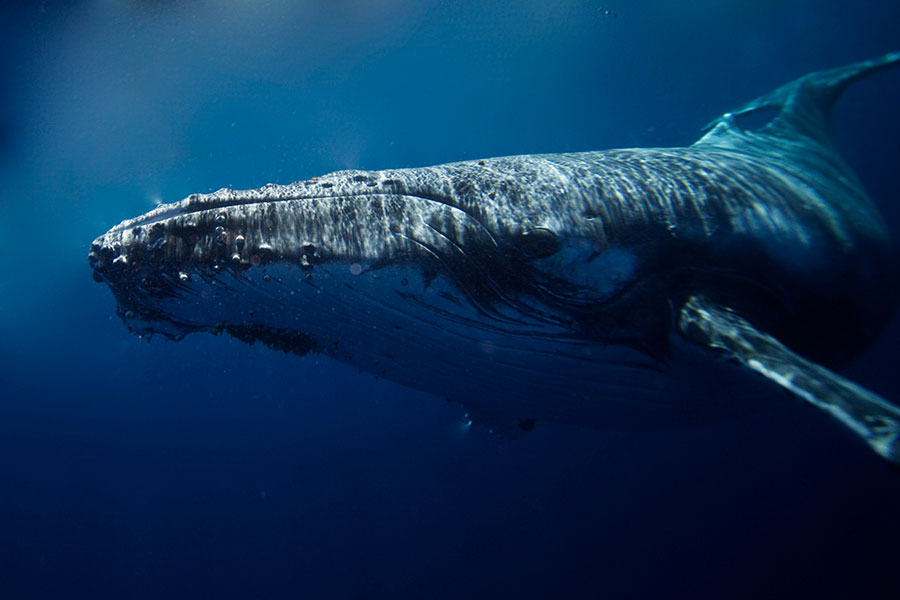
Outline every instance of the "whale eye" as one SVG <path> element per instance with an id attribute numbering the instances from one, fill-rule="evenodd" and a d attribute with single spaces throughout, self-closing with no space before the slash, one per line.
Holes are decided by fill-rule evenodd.
<path id="1" fill-rule="evenodd" d="M 521 234 L 516 241 L 516 245 L 527 258 L 537 259 L 546 258 L 554 254 L 558 251 L 560 246 L 557 235 L 551 230 L 544 228 L 536 228 L 525 231 Z"/>

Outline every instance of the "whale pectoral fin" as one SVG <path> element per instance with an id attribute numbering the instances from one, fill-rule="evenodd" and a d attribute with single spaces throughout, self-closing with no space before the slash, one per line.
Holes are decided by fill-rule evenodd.
<path id="1" fill-rule="evenodd" d="M 900 465 L 900 409 L 873 393 L 829 370 L 794 353 L 770 335 L 759 331 L 733 311 L 710 303 L 701 297 L 694 296 L 689 299 L 681 310 L 678 325 L 681 333 L 690 340 L 738 362 L 834 417 L 866 442 L 875 452 L 895 464 Z"/>

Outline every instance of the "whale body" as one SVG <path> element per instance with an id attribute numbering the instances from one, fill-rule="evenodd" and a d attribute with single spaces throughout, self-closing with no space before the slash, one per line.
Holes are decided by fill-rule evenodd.
<path id="1" fill-rule="evenodd" d="M 388 379 L 464 403 L 474 416 L 499 432 L 530 429 L 541 419 L 596 427 L 680 424 L 714 419 L 779 395 L 779 387 L 831 414 L 885 458 L 900 463 L 900 412 L 894 405 L 836 374 L 879 334 L 898 302 L 897 255 L 884 221 L 833 143 L 828 117 L 835 102 L 853 81 L 900 62 L 900 52 L 847 66 L 806 75 L 716 119 L 692 146 L 504 157 L 419 168 L 373 171 L 341 171 L 293 184 L 194 195 L 123 222 L 92 242 L 89 258 L 96 280 L 107 283 L 118 303 L 118 313 L 134 333 L 178 339 L 191 332 L 225 332 L 241 340 L 299 354 L 322 353 Z M 747 398 L 733 392 L 735 382 L 746 382 Z"/>

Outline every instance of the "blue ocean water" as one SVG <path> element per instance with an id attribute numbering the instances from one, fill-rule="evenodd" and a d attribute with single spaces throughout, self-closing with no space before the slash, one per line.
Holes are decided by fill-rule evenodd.
<path id="1" fill-rule="evenodd" d="M 315 356 L 297 358 L 213 336 L 190 336 L 180 343 L 142 342 L 123 328 L 108 289 L 92 282 L 86 258 L 90 240 L 121 220 L 195 192 L 285 183 L 344 168 L 405 167 L 508 154 L 690 144 L 710 119 L 800 74 L 900 49 L 900 9 L 895 0 L 578 1 L 574 0 L 385 0 L 166 2 L 110 1 L 33 3 L 0 9 L 0 449 L 0 598 L 283 598 L 648 598 L 900 597 L 900 476 L 829 420 L 787 397 L 783 407 L 705 427 L 635 432 L 593 431 L 542 424 L 524 440 L 503 440 L 464 425 L 463 408 Z M 857 84 L 839 104 L 834 125 L 841 147 L 899 236 L 900 72 L 894 70 Z M 895 402 L 900 402 L 896 357 L 900 323 L 897 318 L 877 343 L 846 374 Z"/>

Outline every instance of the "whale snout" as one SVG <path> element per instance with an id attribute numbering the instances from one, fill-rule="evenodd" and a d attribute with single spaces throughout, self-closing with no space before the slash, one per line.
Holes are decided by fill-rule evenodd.
<path id="1" fill-rule="evenodd" d="M 101 282 L 105 280 L 104 275 L 114 272 L 115 270 L 124 268 L 128 263 L 128 256 L 120 240 L 111 240 L 109 234 L 105 234 L 97 238 L 92 242 L 88 256 L 89 263 L 94 272 L 94 277 L 95 281 Z"/>

